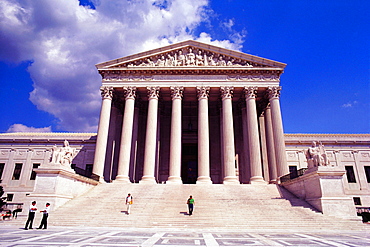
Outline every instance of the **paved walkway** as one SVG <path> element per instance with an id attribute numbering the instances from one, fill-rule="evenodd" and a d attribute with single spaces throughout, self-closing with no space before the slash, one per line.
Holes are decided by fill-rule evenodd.
<path id="1" fill-rule="evenodd" d="M 208 230 L 174 229 L 114 228 L 92 228 L 84 227 L 80 228 L 72 227 L 56 227 L 52 226 L 46 230 L 25 230 L 12 226 L 1 225 L 0 228 L 0 246 L 79 246 L 83 247 L 98 246 L 165 246 L 169 247 L 174 246 L 344 246 L 370 246 L 370 231 L 363 232 L 355 231 L 340 232 L 334 231 L 301 232 L 270 230 Z"/>

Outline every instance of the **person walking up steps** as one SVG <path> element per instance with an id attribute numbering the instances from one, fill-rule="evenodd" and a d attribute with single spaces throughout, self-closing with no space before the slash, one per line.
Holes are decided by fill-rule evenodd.
<path id="1" fill-rule="evenodd" d="M 189 213 L 189 216 L 191 216 L 193 212 L 194 208 L 195 201 L 194 200 L 191 195 L 190 195 L 189 199 L 187 201 Z"/>
<path id="2" fill-rule="evenodd" d="M 133 198 L 130 193 L 129 193 L 127 197 L 126 198 L 127 212 L 127 214 L 130 214 L 131 206 L 133 203 Z"/>

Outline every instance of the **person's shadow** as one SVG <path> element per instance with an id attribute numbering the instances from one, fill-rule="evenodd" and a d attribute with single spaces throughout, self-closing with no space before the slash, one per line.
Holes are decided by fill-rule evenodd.
<path id="1" fill-rule="evenodd" d="M 126 211 L 121 211 L 121 213 L 126 213 L 124 214 L 128 215 L 128 212 Z"/>
<path id="2" fill-rule="evenodd" d="M 188 212 L 180 212 L 180 214 L 186 215 L 190 215 L 189 214 Z"/>

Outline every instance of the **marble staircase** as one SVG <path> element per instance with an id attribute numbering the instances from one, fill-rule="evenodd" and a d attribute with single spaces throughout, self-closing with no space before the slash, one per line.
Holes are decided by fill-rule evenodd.
<path id="1" fill-rule="evenodd" d="M 190 185 L 156 184 L 151 185 L 139 184 L 126 184 L 114 182 L 99 185 L 83 195 L 70 201 L 50 214 L 49 221 L 49 226 L 87 226 L 96 227 L 100 226 L 113 227 L 187 228 L 216 229 L 284 229 L 318 230 L 323 229 L 360 230 L 366 227 L 360 220 L 346 220 L 322 215 L 303 201 L 295 197 L 286 190 L 275 185 L 224 185 L 220 184 L 210 185 Z M 186 200 L 191 194 L 195 200 L 195 207 L 193 216 L 188 216 Z M 134 199 L 130 215 L 126 214 L 125 196 L 130 192 Z"/>

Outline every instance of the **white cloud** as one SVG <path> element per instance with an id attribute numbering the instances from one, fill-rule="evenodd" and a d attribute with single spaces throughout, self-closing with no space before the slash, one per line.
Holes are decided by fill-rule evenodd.
<path id="1" fill-rule="evenodd" d="M 195 37 L 193 31 L 203 22 L 207 22 L 209 13 L 208 0 L 187 0 L 149 1 L 126 0 L 94 1 L 96 9 L 80 6 L 78 0 L 39 0 L 35 1 L 19 0 L 1 0 L 0 8 L 0 59 L 15 62 L 27 60 L 34 61 L 28 69 L 32 78 L 34 90 L 30 93 L 30 99 L 39 109 L 50 113 L 59 119 L 59 128 L 63 130 L 89 132 L 96 131 L 101 101 L 99 94 L 101 79 L 94 65 L 98 63 L 165 45 L 191 39 L 236 50 L 241 48 L 243 35 L 234 34 L 233 42 L 226 40 L 215 40 L 207 33 L 201 33 L 199 37 Z"/>
<path id="2" fill-rule="evenodd" d="M 354 102 L 349 102 L 345 104 L 344 104 L 340 107 L 345 108 L 350 108 L 355 106 L 358 102 L 356 101 L 352 101 Z"/>
<path id="3" fill-rule="evenodd" d="M 52 126 L 40 128 L 30 127 L 26 126 L 22 124 L 14 124 L 9 127 L 9 128 L 6 132 L 10 133 L 19 132 L 52 132 L 51 127 Z"/>

